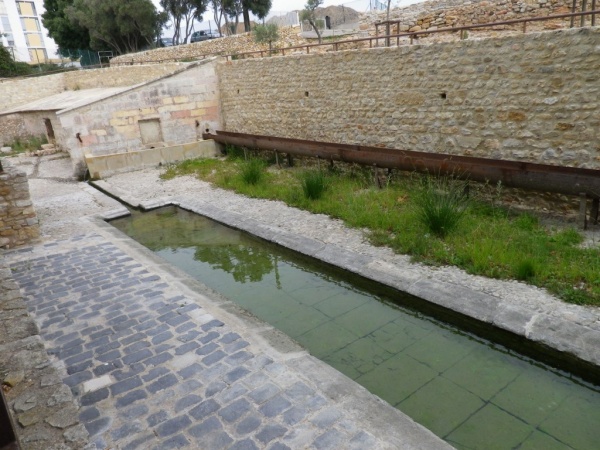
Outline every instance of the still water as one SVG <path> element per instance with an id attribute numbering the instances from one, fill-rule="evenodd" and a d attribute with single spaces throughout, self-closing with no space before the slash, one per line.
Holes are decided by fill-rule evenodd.
<path id="1" fill-rule="evenodd" d="M 406 302 L 401 293 L 359 280 L 346 273 L 195 214 L 173 207 L 169 207 L 112 221 L 112 224 L 171 263 L 293 338 L 317 357 L 326 362 L 402 411 L 459 449 L 600 449 L 600 389 L 510 351 L 503 347 L 403 306 Z"/>

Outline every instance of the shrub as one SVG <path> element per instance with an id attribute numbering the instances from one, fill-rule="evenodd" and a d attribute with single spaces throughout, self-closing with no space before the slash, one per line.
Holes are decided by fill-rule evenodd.
<path id="1" fill-rule="evenodd" d="M 415 204 L 418 220 L 432 233 L 443 238 L 457 227 L 467 208 L 469 201 L 468 196 L 464 193 L 468 182 L 445 176 L 441 177 L 427 176 L 424 179 L 421 187 L 417 193 L 415 200 Z"/>
<path id="2" fill-rule="evenodd" d="M 326 183 L 324 175 L 321 171 L 305 171 L 301 176 L 301 183 L 304 195 L 307 199 L 315 200 L 321 198 L 326 188 Z"/>
<path id="3" fill-rule="evenodd" d="M 241 173 L 242 179 L 246 184 L 255 185 L 259 183 L 263 176 L 264 166 L 264 161 L 257 159 L 250 159 L 242 165 L 242 171 Z"/>

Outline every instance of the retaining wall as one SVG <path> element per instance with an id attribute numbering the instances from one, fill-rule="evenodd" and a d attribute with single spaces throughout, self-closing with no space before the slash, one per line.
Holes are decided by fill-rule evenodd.
<path id="1" fill-rule="evenodd" d="M 472 2 L 467 0 L 433 0 L 393 9 L 390 13 L 390 20 L 400 20 L 400 31 L 410 31 L 433 30 L 445 27 L 463 26 L 486 23 L 569 13 L 571 12 L 572 1 L 568 0 L 501 0 Z M 368 28 L 376 21 L 385 21 L 387 16 L 385 11 L 373 11 L 362 15 L 361 28 Z M 559 19 L 551 22 L 543 22 L 540 26 L 547 29 L 561 28 L 570 26 L 570 19 Z M 576 5 L 576 11 L 582 11 L 582 0 L 577 0 Z M 592 19 L 588 16 L 585 20 L 588 26 Z M 588 0 L 586 10 L 591 10 L 590 4 Z M 575 24 L 580 25 L 580 19 L 577 18 Z M 395 24 L 391 31 L 396 32 Z M 385 31 L 382 26 L 380 33 Z M 520 29 L 521 25 L 514 27 Z M 497 27 L 501 29 L 507 27 Z"/>
<path id="2" fill-rule="evenodd" d="M 0 113 L 4 110 L 36 100 L 60 93 L 66 90 L 75 90 L 102 87 L 112 87 L 131 86 L 166 75 L 184 67 L 186 63 L 168 63 L 163 65 L 128 66 L 112 67 L 108 68 L 79 70 L 45 76 L 16 79 L 8 79 L 0 80 Z"/>
<path id="3" fill-rule="evenodd" d="M 0 173 L 0 248 L 6 249 L 27 244 L 31 242 L 39 237 L 39 231 L 38 220 L 30 198 L 28 182 L 25 173 L 9 165 L 8 161 L 3 160 L 4 171 Z"/>
<path id="4" fill-rule="evenodd" d="M 600 28 L 539 33 L 484 40 L 471 40 L 435 45 L 348 51 L 317 55 L 295 56 L 233 61 L 219 65 L 223 121 L 226 130 L 231 131 L 421 151 L 527 161 L 559 165 L 600 168 Z"/>

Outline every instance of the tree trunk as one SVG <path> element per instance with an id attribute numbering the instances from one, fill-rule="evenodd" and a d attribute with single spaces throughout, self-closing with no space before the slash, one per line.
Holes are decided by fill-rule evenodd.
<path id="1" fill-rule="evenodd" d="M 315 21 L 311 20 L 309 20 L 309 23 L 313 28 L 317 35 L 319 44 L 323 43 L 322 42 L 322 39 L 321 34 L 317 26 Z"/>
<path id="2" fill-rule="evenodd" d="M 243 12 L 244 26 L 245 32 L 250 32 L 251 30 L 250 19 L 249 15 L 249 11 L 247 7 L 245 7 L 243 8 Z"/>

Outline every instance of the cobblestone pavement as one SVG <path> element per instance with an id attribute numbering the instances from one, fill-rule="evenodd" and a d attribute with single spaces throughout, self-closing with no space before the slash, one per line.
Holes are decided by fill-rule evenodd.
<path id="1" fill-rule="evenodd" d="M 96 448 L 145 448 L 258 449 L 315 448 L 319 449 L 446 448 L 445 444 L 407 418 L 409 432 L 400 440 L 392 430 L 397 424 L 381 425 L 391 431 L 386 435 L 360 417 L 360 408 L 344 405 L 345 394 L 321 388 L 314 374 L 330 379 L 334 371 L 301 351 L 277 355 L 210 313 L 189 292 L 178 288 L 169 278 L 129 255 L 101 234 L 88 234 L 7 253 L 6 257 L 29 308 L 39 326 L 48 351 L 64 365 L 64 383 L 70 387 L 81 407 L 79 416 Z M 374 401 L 385 420 L 403 418 L 399 412 L 366 393 L 351 392 L 351 398 L 366 405 Z M 363 389 L 349 382 L 353 389 Z"/>

